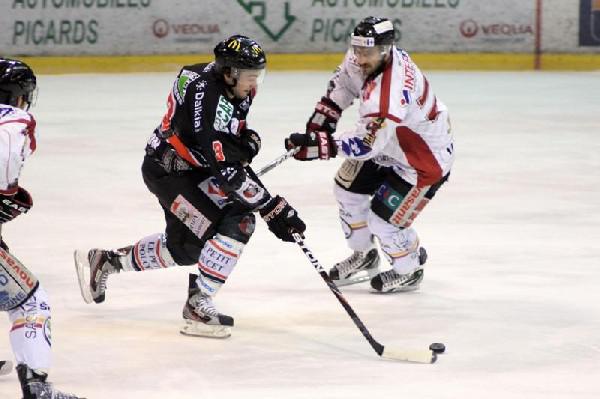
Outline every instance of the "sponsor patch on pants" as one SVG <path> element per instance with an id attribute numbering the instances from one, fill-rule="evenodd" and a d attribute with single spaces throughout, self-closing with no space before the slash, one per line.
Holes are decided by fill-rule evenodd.
<path id="1" fill-rule="evenodd" d="M 180 194 L 176 198 L 171 205 L 170 211 L 190 229 L 197 237 L 201 239 L 211 225 L 211 221 L 198 210 L 187 200 Z"/>

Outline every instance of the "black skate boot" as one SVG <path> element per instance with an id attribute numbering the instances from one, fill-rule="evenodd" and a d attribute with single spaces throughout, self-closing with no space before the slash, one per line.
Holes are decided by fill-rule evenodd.
<path id="1" fill-rule="evenodd" d="M 376 291 L 382 293 L 415 291 L 419 286 L 423 278 L 423 267 L 419 267 L 412 272 L 405 274 L 399 274 L 393 269 L 380 273 L 371 279 L 371 287 Z M 427 253 L 425 249 L 421 247 L 419 250 L 419 265 L 422 266 L 426 263 L 427 257 Z"/>
<path id="2" fill-rule="evenodd" d="M 120 258 L 126 256 L 131 250 L 132 246 L 114 250 L 90 249 L 86 255 L 84 251 L 75 251 L 74 256 L 76 269 L 81 292 L 83 298 L 86 303 L 92 303 L 90 302 L 100 303 L 105 300 L 105 293 L 107 286 L 107 281 L 109 274 L 118 273 L 123 269 Z"/>
<path id="3" fill-rule="evenodd" d="M 183 335 L 217 338 L 228 338 L 231 334 L 231 328 L 234 324 L 234 319 L 230 316 L 219 313 L 214 306 L 212 302 L 212 297 L 201 292 L 196 283 L 197 275 L 193 274 L 189 274 L 189 279 L 188 298 L 183 309 L 184 326 L 180 331 Z"/>
<path id="4" fill-rule="evenodd" d="M 356 251 L 348 258 L 336 264 L 330 269 L 329 276 L 338 287 L 359 283 L 369 280 L 379 272 L 379 261 L 380 261 L 377 249 L 373 248 L 367 252 Z"/>
<path id="5" fill-rule="evenodd" d="M 19 364 L 16 368 L 23 394 L 23 399 L 85 399 L 77 396 L 59 391 L 54 388 L 51 383 L 47 382 L 47 374 L 30 369 L 26 364 Z"/>

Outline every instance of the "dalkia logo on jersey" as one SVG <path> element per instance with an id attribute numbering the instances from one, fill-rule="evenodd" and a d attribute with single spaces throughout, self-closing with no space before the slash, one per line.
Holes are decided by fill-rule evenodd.
<path id="1" fill-rule="evenodd" d="M 600 0 L 580 0 L 579 37 L 579 46 L 600 46 Z"/>

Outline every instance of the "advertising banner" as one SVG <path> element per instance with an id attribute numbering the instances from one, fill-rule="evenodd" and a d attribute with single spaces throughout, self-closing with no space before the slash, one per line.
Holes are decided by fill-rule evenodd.
<path id="1" fill-rule="evenodd" d="M 580 16 L 579 33 L 579 45 L 584 46 L 600 46 L 600 0 L 581 0 L 579 18 Z"/>
<path id="2" fill-rule="evenodd" d="M 31 55 L 105 55 L 210 53 L 216 42 L 229 35 L 239 33 L 253 37 L 270 52 L 296 53 L 341 52 L 347 48 L 349 35 L 357 21 L 369 15 L 384 16 L 393 21 L 401 46 L 412 52 L 511 52 L 532 53 L 535 43 L 535 0 L 303 0 L 290 1 L 276 0 L 1 0 L 0 5 L 0 52 L 4 54 Z M 600 40 L 600 0 L 562 0 L 553 4 L 552 15 L 561 15 L 562 9 L 574 9 L 574 13 L 562 13 L 577 18 L 577 8 L 581 7 L 581 25 L 579 33 L 574 27 L 559 34 L 572 36 L 575 43 L 578 33 L 580 46 L 596 46 Z M 577 46 L 559 45 L 558 51 L 577 52 Z M 579 21 L 571 21 L 564 26 L 578 26 Z M 544 26 L 547 31 L 553 26 Z"/>

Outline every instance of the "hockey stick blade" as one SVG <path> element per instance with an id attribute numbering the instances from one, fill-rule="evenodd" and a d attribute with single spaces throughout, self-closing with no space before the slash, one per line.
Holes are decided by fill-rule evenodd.
<path id="1" fill-rule="evenodd" d="M 434 363 L 437 359 L 437 355 L 431 350 L 403 350 L 385 347 L 384 347 L 383 351 L 380 356 L 383 358 L 396 361 L 400 361 L 418 363 L 422 363 L 429 364 Z"/>
<path id="2" fill-rule="evenodd" d="M 418 363 L 434 363 L 438 356 L 431 350 L 408 350 L 390 349 L 385 347 L 375 340 L 367 328 L 343 295 L 339 289 L 330 278 L 320 263 L 309 248 L 305 245 L 303 236 L 298 233 L 293 233 L 292 236 L 297 244 L 306 256 L 312 265 L 325 282 L 328 287 L 342 306 L 355 325 L 374 350 L 380 357 L 391 360 Z"/>

